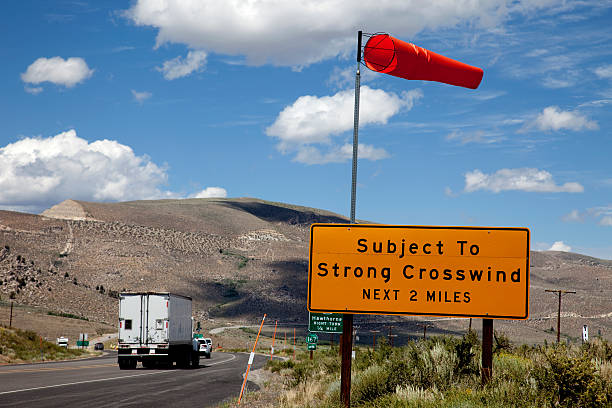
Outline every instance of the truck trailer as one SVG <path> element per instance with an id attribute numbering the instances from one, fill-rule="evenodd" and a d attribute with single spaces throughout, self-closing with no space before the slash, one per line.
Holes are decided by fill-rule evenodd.
<path id="1" fill-rule="evenodd" d="M 190 297 L 164 292 L 142 292 L 138 293 L 121 293 L 119 297 L 119 319 L 118 362 L 120 369 L 135 369 L 139 360 L 145 368 L 160 366 L 171 367 L 175 361 L 178 367 L 182 368 L 197 367 L 199 363 L 199 354 L 193 350 L 192 337 L 192 301 Z"/>

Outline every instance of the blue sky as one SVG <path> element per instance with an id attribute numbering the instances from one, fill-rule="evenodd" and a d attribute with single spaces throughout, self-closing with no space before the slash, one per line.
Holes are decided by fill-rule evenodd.
<path id="1" fill-rule="evenodd" d="M 0 208 L 37 213 L 65 199 L 112 201 L 160 198 L 216 197 L 253 197 L 330 210 L 348 216 L 350 208 L 352 122 L 356 31 L 383 32 L 485 70 L 482 83 L 476 91 L 434 82 L 404 80 L 362 68 L 360 147 L 356 218 L 390 224 L 529 227 L 532 233 L 532 250 L 562 249 L 612 260 L 612 169 L 611 152 L 612 62 L 612 1 L 405 1 L 374 2 L 332 1 L 197 1 L 143 0 L 132 2 L 56 1 L 7 2 L 1 15 L 0 172 Z"/>

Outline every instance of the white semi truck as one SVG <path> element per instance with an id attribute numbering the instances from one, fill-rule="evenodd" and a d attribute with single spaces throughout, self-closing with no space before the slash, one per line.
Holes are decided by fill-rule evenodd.
<path id="1" fill-rule="evenodd" d="M 135 369 L 139 360 L 146 369 L 157 365 L 170 367 L 175 361 L 180 368 L 198 367 L 199 363 L 199 353 L 193 350 L 192 337 L 192 298 L 170 293 L 139 292 L 141 293 L 121 293 L 119 297 L 119 319 L 118 362 L 120 369 Z"/>

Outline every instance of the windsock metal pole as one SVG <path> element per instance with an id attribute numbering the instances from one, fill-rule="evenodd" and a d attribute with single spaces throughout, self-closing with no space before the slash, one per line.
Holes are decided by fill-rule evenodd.
<path id="1" fill-rule="evenodd" d="M 251 353 L 249 357 L 246 373 L 245 374 L 243 383 L 241 389 L 240 395 L 238 401 L 238 405 L 240 404 L 243 393 L 247 382 L 249 371 L 254 359 L 255 351 L 258 340 L 259 337 L 266 317 L 266 314 L 264 314 L 262 321 L 260 325 L 256 339 Z"/>
<path id="2" fill-rule="evenodd" d="M 340 394 L 341 404 L 346 408 L 350 407 L 351 370 L 352 350 L 353 314 L 343 314 L 343 334 L 341 337 L 341 387 Z M 360 97 L 360 73 L 361 53 L 362 31 L 358 31 L 357 52 L 357 63 L 355 81 L 354 129 L 353 141 L 352 175 L 351 198 L 350 224 L 356 223 L 355 217 L 357 174 L 358 148 L 359 107 Z"/>

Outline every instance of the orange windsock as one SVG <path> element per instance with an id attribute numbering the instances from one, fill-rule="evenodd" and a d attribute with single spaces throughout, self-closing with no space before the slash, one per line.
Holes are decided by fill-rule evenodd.
<path id="1" fill-rule="evenodd" d="M 363 53 L 363 58 L 367 67 L 374 71 L 384 73 L 406 79 L 435 81 L 468 88 L 475 89 L 479 86 L 483 76 L 483 70 L 446 57 L 410 43 L 399 40 L 387 34 L 378 34 L 371 37 L 366 44 Z"/>

